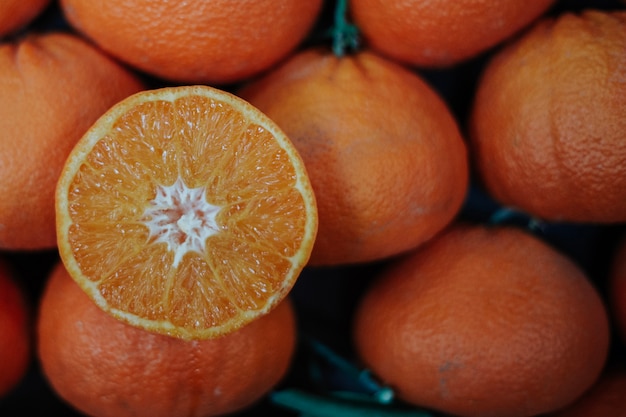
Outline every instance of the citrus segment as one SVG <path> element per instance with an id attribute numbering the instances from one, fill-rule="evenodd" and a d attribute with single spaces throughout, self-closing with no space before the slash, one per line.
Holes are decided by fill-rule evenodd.
<path id="1" fill-rule="evenodd" d="M 141 92 L 117 104 L 92 127 L 76 146 L 67 161 L 57 187 L 57 223 L 59 246 L 62 258 L 72 276 L 100 307 L 120 319 L 143 328 L 185 338 L 207 338 L 230 332 L 269 310 L 285 297 L 309 257 L 317 228 L 317 211 L 309 180 L 301 160 L 288 138 L 265 115 L 234 95 L 210 87 L 186 86 Z"/>

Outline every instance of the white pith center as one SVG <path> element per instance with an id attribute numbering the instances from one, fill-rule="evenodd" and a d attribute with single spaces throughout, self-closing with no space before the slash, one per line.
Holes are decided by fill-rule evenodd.
<path id="1" fill-rule="evenodd" d="M 169 250 L 174 252 L 173 266 L 177 267 L 185 254 L 192 251 L 204 254 L 206 239 L 220 230 L 216 221 L 216 217 L 221 208 L 207 202 L 204 187 L 188 188 L 180 177 L 176 182 L 170 186 L 157 186 L 155 199 L 151 200 L 144 213 L 145 223 L 149 230 L 151 240 L 156 243 L 165 242 Z"/>

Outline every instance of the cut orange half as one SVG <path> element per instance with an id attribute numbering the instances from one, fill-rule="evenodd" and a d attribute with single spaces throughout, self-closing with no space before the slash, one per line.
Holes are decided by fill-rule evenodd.
<path id="1" fill-rule="evenodd" d="M 60 255 L 71 276 L 102 309 L 127 323 L 156 332 L 188 339 L 205 339 L 228 333 L 268 312 L 286 296 L 309 258 L 317 229 L 317 212 L 313 192 L 301 158 L 287 137 L 268 117 L 245 101 L 229 93 L 207 86 L 183 86 L 139 92 L 115 105 L 94 124 L 75 146 L 64 167 L 56 189 L 57 236 Z"/>

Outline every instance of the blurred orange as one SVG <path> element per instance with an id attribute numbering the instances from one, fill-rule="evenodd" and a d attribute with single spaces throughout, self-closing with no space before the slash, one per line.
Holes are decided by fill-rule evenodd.
<path id="1" fill-rule="evenodd" d="M 2 0 L 0 3 L 0 38 L 22 29 L 33 21 L 39 15 L 40 15 L 51 2 L 51 0 Z"/>
<path id="2" fill-rule="evenodd" d="M 0 398 L 15 388 L 25 375 L 31 360 L 31 345 L 30 320 L 27 302 L 23 291 L 15 280 L 14 274 L 8 262 L 3 257 L 0 261 L 0 380 Z"/>

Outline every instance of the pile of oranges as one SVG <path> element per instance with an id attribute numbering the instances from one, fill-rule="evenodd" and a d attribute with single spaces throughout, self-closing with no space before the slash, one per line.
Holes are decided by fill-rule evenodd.
<path id="1" fill-rule="evenodd" d="M 279 415 L 340 416 L 358 412 L 436 417 L 617 416 L 626 406 L 622 393 L 626 378 L 626 7 L 621 0 L 506 0 L 497 3 L 474 0 L 282 0 L 278 1 L 6 0 L 0 6 L 0 122 L 3 134 L 0 171 L 0 415 L 151 416 Z M 322 365 L 311 356 L 311 339 L 326 362 Z"/>

